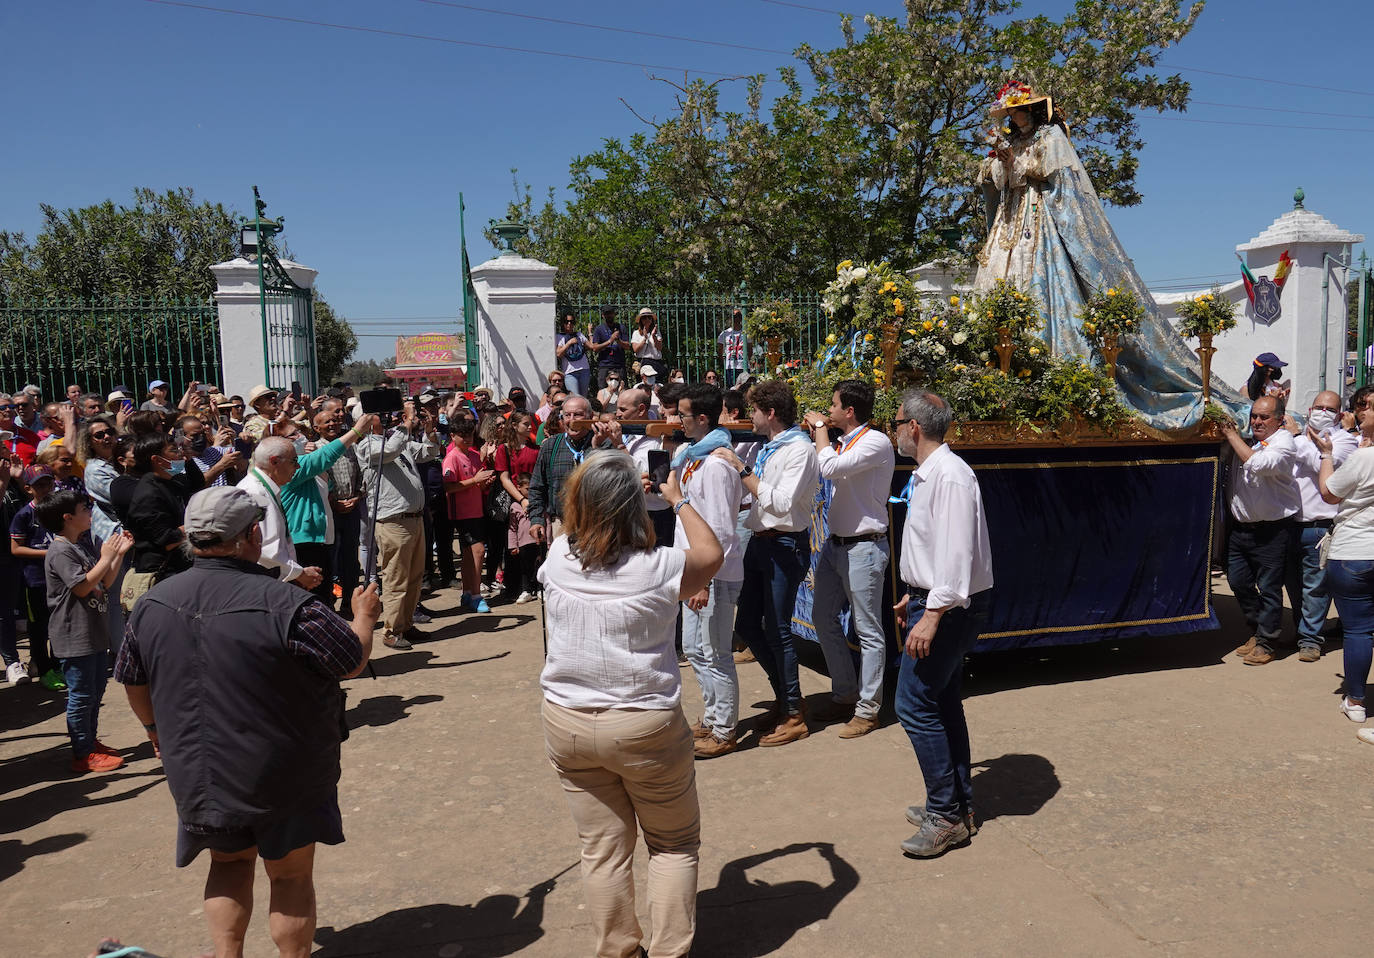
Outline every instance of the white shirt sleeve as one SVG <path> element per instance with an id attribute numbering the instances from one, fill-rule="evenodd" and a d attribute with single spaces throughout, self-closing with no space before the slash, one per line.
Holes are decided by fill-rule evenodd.
<path id="1" fill-rule="evenodd" d="M 857 442 L 848 451 L 841 453 L 829 444 L 818 453 L 819 475 L 824 479 L 834 480 L 855 476 L 876 468 L 890 467 L 890 456 L 884 456 L 883 450 L 874 443 Z"/>
<path id="2" fill-rule="evenodd" d="M 776 450 L 770 458 L 767 465 L 768 479 L 760 478 L 755 500 L 762 510 L 778 517 L 787 517 L 800 496 L 814 496 L 817 477 L 816 468 L 806 468 L 804 461 L 815 454 L 814 446 L 809 442 L 790 442 Z"/>
<path id="3" fill-rule="evenodd" d="M 927 606 L 932 608 L 967 607 L 974 556 L 974 548 L 979 532 L 976 523 L 977 507 L 970 489 L 958 482 L 943 478 L 938 480 L 930 495 L 931 513 L 935 518 L 933 562 L 934 583 L 928 594 Z"/>
<path id="4" fill-rule="evenodd" d="M 1296 453 L 1294 439 L 1286 430 L 1279 429 L 1266 440 L 1261 443 L 1254 453 L 1244 464 L 1244 470 L 1256 475 L 1290 474 Z"/>

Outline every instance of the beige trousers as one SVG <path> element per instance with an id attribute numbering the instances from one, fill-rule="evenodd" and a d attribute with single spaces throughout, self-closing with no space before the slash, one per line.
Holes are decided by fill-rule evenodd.
<path id="1" fill-rule="evenodd" d="M 418 517 L 385 519 L 376 523 L 375 541 L 382 578 L 382 622 L 387 632 L 399 636 L 413 625 L 413 616 L 418 604 L 423 579 L 425 540 L 422 519 Z"/>
<path id="2" fill-rule="evenodd" d="M 680 707 L 669 710 L 573 710 L 544 700 L 543 721 L 549 759 L 560 777 L 582 845 L 581 870 L 585 894 L 596 936 L 596 958 L 630 958 L 638 954 L 643 934 L 636 916 L 632 863 L 636 844 L 636 824 L 642 828 L 649 853 L 647 888 L 651 934 L 646 946 L 649 958 L 681 958 L 690 952 L 695 930 L 700 827 L 692 734 Z"/>

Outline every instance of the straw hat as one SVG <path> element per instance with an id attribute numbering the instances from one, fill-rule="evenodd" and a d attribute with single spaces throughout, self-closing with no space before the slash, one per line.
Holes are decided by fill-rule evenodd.
<path id="1" fill-rule="evenodd" d="M 1054 116 L 1054 108 L 1052 98 L 1041 94 L 1028 85 L 1015 81 L 1011 81 L 1002 87 L 990 112 L 991 116 L 995 118 L 1005 117 L 1014 109 L 1029 109 L 1038 104 L 1045 103 L 1045 114 L 1047 119 Z"/>

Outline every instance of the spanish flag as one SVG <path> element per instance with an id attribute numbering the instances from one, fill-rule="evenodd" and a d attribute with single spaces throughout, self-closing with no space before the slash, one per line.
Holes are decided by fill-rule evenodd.
<path id="1" fill-rule="evenodd" d="M 1281 291 L 1286 280 L 1291 271 L 1292 263 L 1289 253 L 1286 249 L 1281 255 L 1272 280 L 1277 289 Z M 1254 286 L 1257 281 L 1238 252 L 1237 254 L 1240 264 L 1245 291 L 1252 306 L 1254 302 Z"/>

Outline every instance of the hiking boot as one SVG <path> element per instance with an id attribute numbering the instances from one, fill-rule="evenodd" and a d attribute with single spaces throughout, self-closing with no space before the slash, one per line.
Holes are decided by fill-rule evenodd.
<path id="1" fill-rule="evenodd" d="M 1276 657 L 1273 651 L 1257 644 L 1254 649 L 1247 655 L 1242 660 L 1244 664 L 1252 666 L 1259 666 L 1271 663 Z"/>
<path id="2" fill-rule="evenodd" d="M 924 817 L 917 833 L 901 843 L 901 851 L 908 856 L 919 858 L 931 858 L 939 856 L 951 848 L 967 844 L 970 839 L 970 833 L 964 821 L 950 821 L 938 816 Z"/>
<path id="3" fill-rule="evenodd" d="M 397 635 L 390 632 L 386 632 L 382 641 L 386 647 L 399 650 L 408 650 L 413 648 L 413 644 L 402 635 Z"/>
<path id="4" fill-rule="evenodd" d="M 764 747 L 781 746 L 808 737 L 810 732 L 803 714 L 797 713 L 787 715 L 773 730 L 761 738 L 759 744 Z"/>
<path id="5" fill-rule="evenodd" d="M 710 737 L 712 734 L 710 728 L 705 726 L 703 721 L 699 720 L 690 726 L 693 736 L 694 741 L 698 741 Z"/>
<path id="6" fill-rule="evenodd" d="M 1317 662 L 1321 657 L 1321 648 L 1306 646 L 1299 650 L 1298 659 L 1301 662 Z"/>
<path id="7" fill-rule="evenodd" d="M 737 739 L 733 736 L 723 739 L 709 732 L 706 737 L 695 742 L 694 747 L 695 759 L 708 759 L 727 754 L 735 750 L 738 746 Z"/>
<path id="8" fill-rule="evenodd" d="M 1249 655 L 1255 650 L 1257 643 L 1257 638 L 1252 636 L 1242 645 L 1233 650 L 1233 654 L 1243 658 Z"/>
<path id="9" fill-rule="evenodd" d="M 124 759 L 116 755 L 111 755 L 99 752 L 93 752 L 82 758 L 74 758 L 70 766 L 72 771 L 81 774 L 89 772 L 106 772 L 116 770 L 124 765 Z"/>
<path id="10" fill-rule="evenodd" d="M 838 733 L 838 737 L 842 739 L 851 739 L 861 737 L 877 729 L 879 724 L 876 718 L 855 715 L 841 729 Z"/>
<path id="11" fill-rule="evenodd" d="M 906 809 L 906 818 L 909 823 L 919 828 L 930 816 L 923 806 L 912 805 Z M 963 822 L 970 836 L 976 835 L 979 830 L 973 811 L 970 807 L 963 813 Z"/>
<path id="12" fill-rule="evenodd" d="M 810 716 L 819 722 L 825 723 L 846 721 L 852 718 L 854 714 L 855 704 L 839 702 L 830 697 L 826 697 L 810 711 Z"/>

